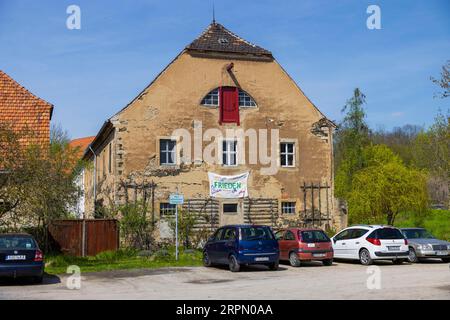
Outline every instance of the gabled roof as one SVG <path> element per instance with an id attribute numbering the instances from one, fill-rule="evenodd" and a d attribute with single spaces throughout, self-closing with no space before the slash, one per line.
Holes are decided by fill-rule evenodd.
<path id="1" fill-rule="evenodd" d="M 95 138 L 95 136 L 88 136 L 90 137 L 86 137 L 74 139 L 69 142 L 69 145 L 73 148 L 78 148 L 79 150 L 78 149 L 79 158 L 81 159 L 83 156 L 85 151 Z"/>
<path id="2" fill-rule="evenodd" d="M 249 42 L 241 38 L 227 29 L 219 23 L 213 22 L 207 28 L 199 37 L 185 48 L 189 50 L 209 51 L 233 53 L 272 56 L 271 52 L 263 48 Z"/>
<path id="3" fill-rule="evenodd" d="M 36 96 L 26 89 L 5 73 L 0 70 L 0 123 L 6 123 L 10 124 L 15 132 L 21 132 L 27 130 L 32 131 L 34 136 L 33 140 L 41 142 L 49 141 L 50 122 L 52 115 L 53 105 L 42 99 Z"/>

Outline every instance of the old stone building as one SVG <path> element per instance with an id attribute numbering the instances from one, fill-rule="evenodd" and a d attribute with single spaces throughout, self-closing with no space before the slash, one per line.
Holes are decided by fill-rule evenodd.
<path id="1" fill-rule="evenodd" d="M 307 97 L 269 51 L 246 41 L 214 21 L 201 35 L 190 44 L 132 101 L 106 121 L 85 154 L 85 159 L 92 161 L 93 165 L 85 176 L 86 212 L 93 214 L 95 206 L 109 206 L 137 200 L 148 203 L 152 217 L 157 222 L 174 211 L 174 206 L 168 203 L 169 193 L 179 192 L 184 195 L 183 210 L 198 214 L 198 225 L 213 226 L 231 223 L 259 223 L 272 225 L 289 224 L 340 228 L 345 222 L 345 215 L 340 214 L 333 193 L 333 152 L 332 139 L 335 126 Z"/>

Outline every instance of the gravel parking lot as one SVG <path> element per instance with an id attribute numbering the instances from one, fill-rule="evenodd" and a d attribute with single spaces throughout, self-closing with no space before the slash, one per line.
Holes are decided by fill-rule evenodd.
<path id="1" fill-rule="evenodd" d="M 318 263 L 313 263 L 297 268 L 281 265 L 279 271 L 269 271 L 263 267 L 246 268 L 241 273 L 231 273 L 225 268 L 205 268 L 201 267 L 183 268 L 168 268 L 149 270 L 116 271 L 82 274 L 81 290 L 70 290 L 66 288 L 67 276 L 47 276 L 43 285 L 33 285 L 23 281 L 0 281 L 0 299 L 390 299 L 450 299 L 450 266 L 435 260 L 423 263 L 417 264 L 392 265 L 388 262 L 375 264 L 376 268 L 369 269 L 356 263 L 337 262 L 327 268 Z M 381 289 L 368 289 L 367 281 L 371 287 L 376 286 L 376 275 L 379 270 Z"/>

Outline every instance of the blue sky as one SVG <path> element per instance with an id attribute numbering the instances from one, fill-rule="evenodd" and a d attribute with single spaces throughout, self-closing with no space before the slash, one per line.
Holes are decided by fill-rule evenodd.
<path id="1" fill-rule="evenodd" d="M 339 121 L 342 117 L 341 109 L 355 87 L 359 87 L 367 96 L 368 123 L 373 127 L 383 127 L 387 129 L 405 124 L 430 125 L 439 108 L 446 111 L 449 107 L 448 100 L 434 99 L 433 94 L 439 89 L 429 80 L 430 76 L 438 76 L 441 67 L 450 56 L 450 0 L 412 1 L 373 1 L 357 0 L 323 1 L 319 0 L 303 1 L 249 1 L 215 0 L 216 20 L 240 36 L 269 50 L 300 86 L 306 94 L 330 119 Z M 53 122 L 67 129 L 72 138 L 96 134 L 103 122 L 130 101 L 188 44 L 204 30 L 212 19 L 212 0 L 152 1 L 55 0 L 51 1 L 0 0 L 0 68 L 34 93 L 55 105 Z M 66 29 L 66 9 L 71 3 L 81 7 L 81 30 Z M 367 8 L 371 3 L 381 7 L 381 30 L 370 30 L 366 28 Z"/>

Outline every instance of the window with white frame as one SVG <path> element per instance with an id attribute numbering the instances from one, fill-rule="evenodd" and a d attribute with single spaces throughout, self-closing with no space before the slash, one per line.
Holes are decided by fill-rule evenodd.
<path id="1" fill-rule="evenodd" d="M 225 166 L 236 166 L 237 164 L 237 140 L 223 140 L 222 143 L 222 164 Z"/>
<path id="2" fill-rule="evenodd" d="M 209 106 L 219 106 L 219 88 L 216 88 L 207 94 L 203 99 L 201 103 L 202 105 Z"/>
<path id="3" fill-rule="evenodd" d="M 282 202 L 282 213 L 285 214 L 295 214 L 296 210 L 296 203 L 294 202 Z"/>
<path id="4" fill-rule="evenodd" d="M 172 165 L 176 164 L 176 141 L 171 139 L 160 139 L 160 164 L 163 165 Z"/>
<path id="5" fill-rule="evenodd" d="M 217 88 L 211 91 L 202 99 L 201 104 L 205 106 L 215 106 L 213 107 L 219 106 L 220 102 L 220 93 L 219 88 Z M 246 92 L 244 90 L 238 89 L 238 97 L 239 107 L 247 108 L 250 107 L 257 107 L 256 103 L 252 97 Z"/>
<path id="6" fill-rule="evenodd" d="M 171 216 L 175 215 L 176 206 L 175 204 L 165 203 L 160 203 L 160 216 L 163 217 L 167 216 Z"/>
<path id="7" fill-rule="evenodd" d="M 281 166 L 284 167 L 294 167 L 295 165 L 294 161 L 295 159 L 295 144 L 292 142 L 282 142 L 280 145 L 280 158 Z"/>
<path id="8" fill-rule="evenodd" d="M 255 102 L 245 91 L 241 90 L 239 90 L 238 96 L 239 102 L 239 106 L 242 107 L 256 107 L 256 103 Z"/>

